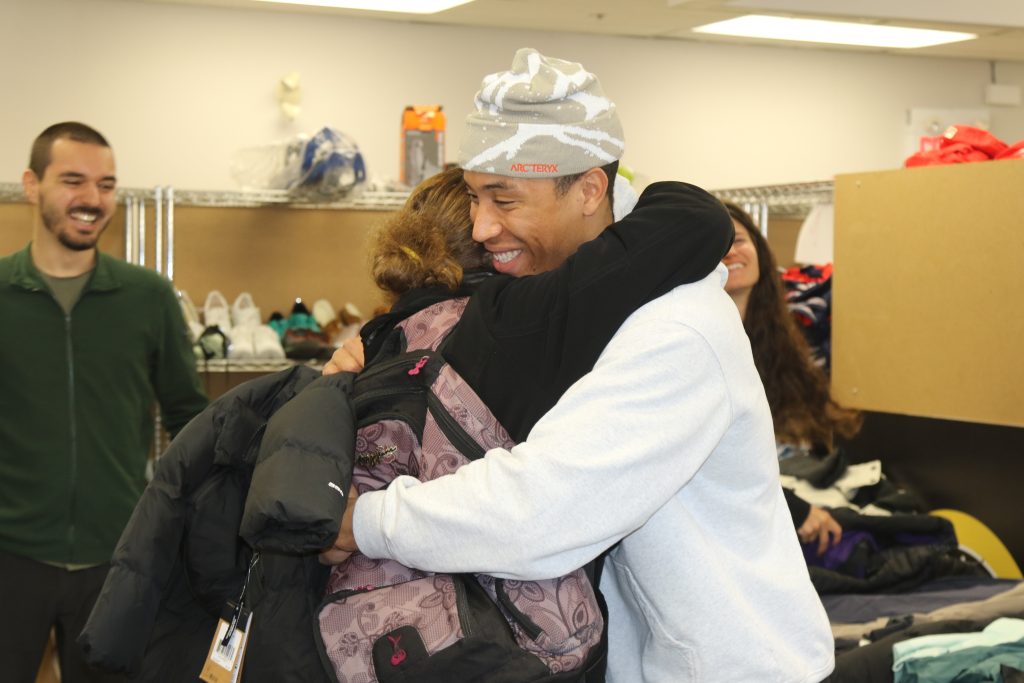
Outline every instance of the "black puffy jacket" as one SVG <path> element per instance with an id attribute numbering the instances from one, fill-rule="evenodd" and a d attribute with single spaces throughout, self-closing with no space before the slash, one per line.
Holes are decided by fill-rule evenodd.
<path id="1" fill-rule="evenodd" d="M 135 680 L 179 682 L 197 680 L 210 645 L 217 619 L 228 602 L 239 599 L 255 546 L 261 552 L 246 589 L 245 604 L 254 610 L 242 679 L 248 683 L 329 681 L 316 650 L 314 609 L 321 599 L 329 570 L 318 562 L 317 551 L 332 544 L 336 536 L 351 478 L 354 431 L 350 397 L 353 374 L 344 373 L 323 378 L 312 368 L 300 366 L 243 383 L 214 402 L 184 428 L 157 464 L 154 480 L 148 485 L 118 543 L 107 580 L 79 641 L 91 663 L 107 670 L 129 673 Z"/>

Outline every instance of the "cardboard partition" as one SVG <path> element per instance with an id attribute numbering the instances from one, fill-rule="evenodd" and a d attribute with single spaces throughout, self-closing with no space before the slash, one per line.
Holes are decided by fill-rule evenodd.
<path id="1" fill-rule="evenodd" d="M 872 411 L 1000 425 L 1024 427 L 1024 160 L 1006 160 L 838 176 L 835 182 L 836 213 L 832 340 L 832 389 L 837 400 L 846 405 Z"/>

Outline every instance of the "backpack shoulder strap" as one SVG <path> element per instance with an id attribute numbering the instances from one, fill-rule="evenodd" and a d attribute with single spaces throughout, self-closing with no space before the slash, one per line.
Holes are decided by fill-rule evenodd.
<path id="1" fill-rule="evenodd" d="M 401 329 L 404 333 L 407 345 L 405 350 L 422 349 L 437 350 L 460 319 L 468 302 L 468 297 L 457 297 L 438 302 L 412 315 L 398 323 L 396 327 Z"/>

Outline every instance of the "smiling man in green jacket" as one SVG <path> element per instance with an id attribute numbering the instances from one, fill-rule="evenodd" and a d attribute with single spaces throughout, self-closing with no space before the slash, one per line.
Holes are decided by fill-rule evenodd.
<path id="1" fill-rule="evenodd" d="M 0 538 L 0 656 L 6 681 L 33 682 L 51 627 L 55 627 L 63 682 L 110 680 L 87 670 L 75 642 L 106 576 L 111 553 L 145 485 L 145 471 L 154 431 L 153 404 L 159 402 L 164 424 L 173 435 L 206 405 L 179 306 L 171 284 L 159 274 L 103 254 L 95 246 L 116 208 L 114 155 L 104 136 L 84 124 L 69 122 L 51 125 L 35 140 L 22 186 L 35 211 L 32 242 L 23 250 L 0 260 Z"/>

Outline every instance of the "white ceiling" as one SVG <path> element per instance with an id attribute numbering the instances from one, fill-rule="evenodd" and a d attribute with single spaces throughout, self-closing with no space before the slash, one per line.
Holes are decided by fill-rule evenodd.
<path id="1" fill-rule="evenodd" d="M 319 12 L 388 20 L 413 21 L 456 25 L 562 31 L 664 39 L 756 44 L 778 44 L 782 42 L 712 36 L 690 32 L 693 27 L 750 13 L 829 19 L 837 19 L 971 32 L 980 36 L 974 40 L 934 47 L 905 50 L 828 46 L 806 43 L 783 43 L 795 47 L 864 51 L 1002 61 L 1024 61 L 1024 0 L 809 0 L 479 0 L 433 15 L 416 15 L 302 7 L 249 0 L 135 0 L 141 1 L 257 8 L 262 10 Z"/>

